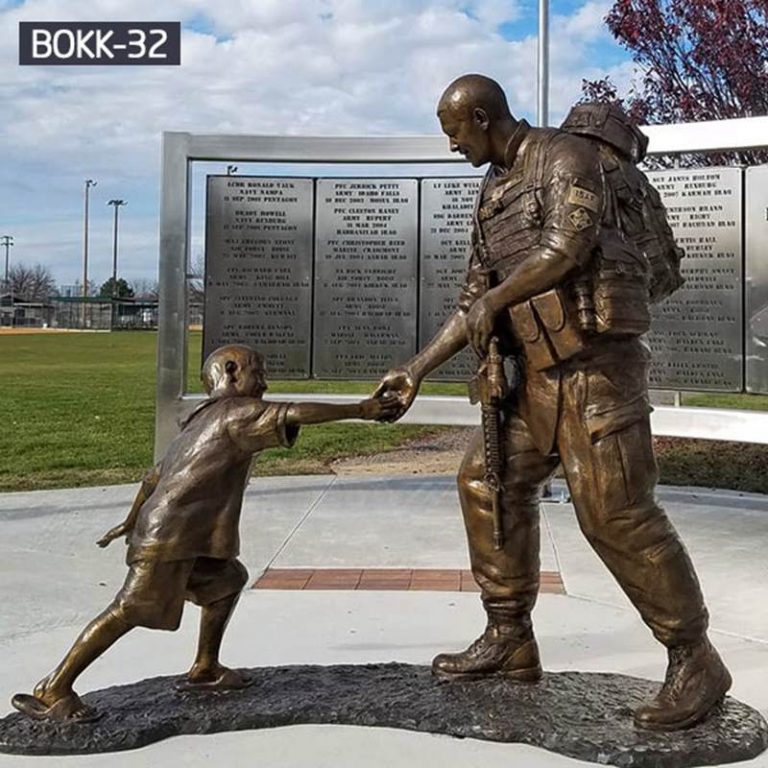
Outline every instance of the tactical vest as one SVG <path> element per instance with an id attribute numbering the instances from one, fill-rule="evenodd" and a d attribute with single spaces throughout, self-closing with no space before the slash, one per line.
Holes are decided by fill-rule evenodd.
<path id="1" fill-rule="evenodd" d="M 507 175 L 496 177 L 493 167 L 489 170 L 478 198 L 479 205 L 476 212 L 476 223 L 481 234 L 482 263 L 485 267 L 497 273 L 499 282 L 506 278 L 540 242 L 542 218 L 541 197 L 544 188 L 543 171 L 545 147 L 558 133 L 554 130 L 536 131 L 537 136 L 530 134 L 525 143 L 523 155 Z"/>
<path id="2" fill-rule="evenodd" d="M 598 243 L 588 265 L 560 286 L 510 308 L 509 313 L 514 341 L 524 349 L 527 361 L 539 371 L 568 359 L 588 348 L 594 338 L 612 338 L 642 335 L 649 327 L 647 264 L 642 253 L 617 227 L 615 191 L 606 187 L 605 204 Z M 478 247 L 482 264 L 489 274 L 490 288 L 506 279 L 540 242 L 543 221 L 542 202 L 546 182 L 544 174 L 548 145 L 559 132 L 555 129 L 535 129 L 535 135 L 530 136 L 523 147 L 523 155 L 507 175 L 496 177 L 492 168 L 486 176 L 475 213 L 475 225 L 479 235 Z"/>

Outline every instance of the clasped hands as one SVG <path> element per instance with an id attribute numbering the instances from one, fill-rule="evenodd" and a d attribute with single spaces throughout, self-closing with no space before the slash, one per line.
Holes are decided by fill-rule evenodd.
<path id="1" fill-rule="evenodd" d="M 401 418 L 410 407 L 418 392 L 421 380 L 409 365 L 390 370 L 382 379 L 373 394 L 373 399 L 392 398 L 398 403 L 394 408 L 390 399 L 390 408 L 377 420 L 388 422 L 394 422 Z M 467 342 L 481 359 L 486 357 L 490 340 L 493 335 L 496 318 L 500 309 L 495 305 L 493 292 L 489 292 L 475 301 L 465 318 Z"/>

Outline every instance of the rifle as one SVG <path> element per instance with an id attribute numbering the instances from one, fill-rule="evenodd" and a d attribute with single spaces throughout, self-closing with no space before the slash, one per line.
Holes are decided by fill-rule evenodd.
<path id="1" fill-rule="evenodd" d="M 493 533 L 493 545 L 495 550 L 501 550 L 504 545 L 504 538 L 501 515 L 501 496 L 502 492 L 501 477 L 504 463 L 501 429 L 501 404 L 509 392 L 509 387 L 504 371 L 503 358 L 499 351 L 499 342 L 497 336 L 490 339 L 487 358 L 480 363 L 477 373 L 469 382 L 470 403 L 480 402 L 484 440 L 485 470 L 484 483 L 491 497 L 492 503 Z"/>

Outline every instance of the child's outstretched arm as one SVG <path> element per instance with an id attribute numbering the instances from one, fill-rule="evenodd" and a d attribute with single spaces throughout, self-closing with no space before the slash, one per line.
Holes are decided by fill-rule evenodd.
<path id="1" fill-rule="evenodd" d="M 309 424 L 317 424 L 348 419 L 354 419 L 375 420 L 384 418 L 395 413 L 400 405 L 396 397 L 380 397 L 363 400 L 357 403 L 345 404 L 315 403 L 308 402 L 298 403 L 291 403 L 286 414 L 286 423 L 291 426 L 299 426 Z"/>
<path id="2" fill-rule="evenodd" d="M 155 489 L 158 483 L 160 475 L 160 463 L 157 463 L 145 476 L 138 491 L 128 515 L 124 521 L 111 529 L 101 538 L 97 542 L 98 546 L 104 548 L 115 539 L 125 535 L 133 529 L 140 509 Z"/>

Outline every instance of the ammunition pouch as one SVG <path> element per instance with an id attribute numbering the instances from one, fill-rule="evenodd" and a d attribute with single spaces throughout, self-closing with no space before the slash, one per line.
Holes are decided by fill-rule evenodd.
<path id="1" fill-rule="evenodd" d="M 643 207 L 643 230 L 632 238 L 644 253 L 649 264 L 650 274 L 649 296 L 651 303 L 657 303 L 676 291 L 684 282 L 680 269 L 680 263 L 685 251 L 676 245 L 673 234 L 667 221 L 664 206 L 657 191 L 649 184 Z"/>
<path id="2" fill-rule="evenodd" d="M 596 334 L 607 336 L 638 336 L 647 332 L 650 326 L 648 266 L 644 256 L 631 241 L 626 242 L 616 239 L 608 250 L 600 246 L 596 251 L 592 278 L 593 282 L 594 330 Z"/>
<path id="3" fill-rule="evenodd" d="M 564 288 L 555 288 L 509 308 L 509 315 L 513 332 L 521 343 L 528 364 L 537 370 L 544 370 L 572 357 L 585 349 L 587 341 L 579 326 L 577 312 Z"/>

